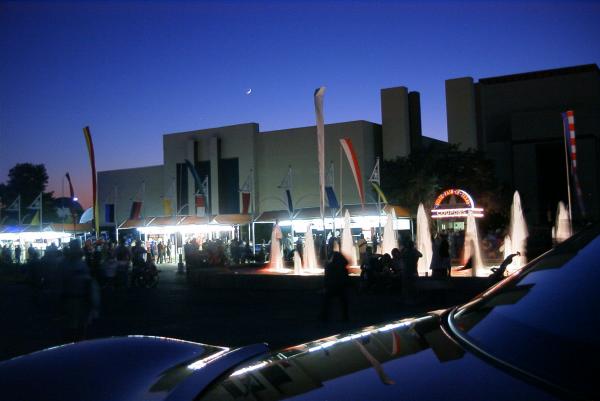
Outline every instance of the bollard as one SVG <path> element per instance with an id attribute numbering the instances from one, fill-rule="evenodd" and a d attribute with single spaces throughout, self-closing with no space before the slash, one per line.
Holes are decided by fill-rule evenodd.
<path id="1" fill-rule="evenodd" d="M 182 254 L 177 255 L 179 256 L 178 268 L 177 273 L 179 274 L 183 274 L 184 272 L 184 266 L 182 258 Z"/>

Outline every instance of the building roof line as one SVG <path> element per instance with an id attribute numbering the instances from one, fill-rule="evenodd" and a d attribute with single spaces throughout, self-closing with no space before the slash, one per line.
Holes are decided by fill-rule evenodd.
<path id="1" fill-rule="evenodd" d="M 561 76 L 580 73 L 593 72 L 600 73 L 600 70 L 597 64 L 587 64 L 575 66 L 553 69 L 544 70 L 515 74 L 492 77 L 479 79 L 478 83 L 485 84 L 494 84 L 528 80 Z"/>

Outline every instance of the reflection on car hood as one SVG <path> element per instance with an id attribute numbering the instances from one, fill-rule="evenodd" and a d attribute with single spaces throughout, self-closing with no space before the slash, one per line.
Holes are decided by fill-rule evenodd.
<path id="1" fill-rule="evenodd" d="M 550 395 L 486 363 L 465 351 L 440 326 L 441 312 L 434 312 L 420 317 L 392 322 L 383 325 L 366 327 L 358 331 L 334 336 L 290 348 L 240 367 L 228 377 L 212 385 L 202 396 L 201 400 L 275 400 L 291 398 L 306 399 L 461 399 L 554 399 Z"/>
<path id="2" fill-rule="evenodd" d="M 45 400 L 162 400 L 180 382 L 193 372 L 194 364 L 210 355 L 214 356 L 228 349 L 161 337 L 131 336 L 88 341 L 56 347 L 19 357 L 0 363 L 0 399 Z"/>

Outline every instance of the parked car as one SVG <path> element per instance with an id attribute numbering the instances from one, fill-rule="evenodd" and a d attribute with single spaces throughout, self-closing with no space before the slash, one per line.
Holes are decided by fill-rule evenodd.
<path id="1" fill-rule="evenodd" d="M 0 363 L 0 390 L 3 400 L 88 400 L 269 400 L 290 399 L 313 400 L 507 400 L 600 399 L 600 385 L 596 381 L 597 363 L 600 359 L 600 341 L 598 336 L 600 325 L 600 226 L 586 229 L 548 252 L 464 305 L 415 317 L 368 327 L 272 352 L 263 344 L 233 349 L 159 338 L 133 337 L 88 341 L 42 351 Z"/>

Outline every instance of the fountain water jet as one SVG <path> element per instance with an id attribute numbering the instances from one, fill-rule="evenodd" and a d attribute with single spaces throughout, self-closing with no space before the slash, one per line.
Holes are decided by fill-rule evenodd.
<path id="1" fill-rule="evenodd" d="M 394 230 L 393 223 L 395 219 L 395 212 L 392 210 L 387 216 L 387 220 L 384 229 L 383 237 L 381 247 L 381 254 L 387 253 L 391 255 L 391 251 L 398 246 L 397 243 L 396 234 Z"/>
<path id="2" fill-rule="evenodd" d="M 518 252 L 522 255 L 514 257 L 513 262 L 508 266 L 512 269 L 516 269 L 522 267 L 527 262 L 526 255 L 526 245 L 528 234 L 527 225 L 522 210 L 520 196 L 516 190 L 513 197 L 513 203 L 511 209 L 510 237 L 511 241 L 511 254 Z"/>
<path id="3" fill-rule="evenodd" d="M 280 226 L 277 224 L 275 224 L 272 231 L 270 251 L 269 264 L 268 270 L 278 272 L 283 272 L 288 273 L 290 269 L 285 269 L 283 265 L 283 259 L 281 245 L 281 239 L 283 238 Z"/>
<path id="4" fill-rule="evenodd" d="M 512 249 L 511 239 L 509 235 L 506 235 L 504 241 L 504 246 L 503 244 L 504 249 L 504 253 L 503 254 L 505 260 L 511 253 Z"/>
<path id="5" fill-rule="evenodd" d="M 302 262 L 300 255 L 297 250 L 294 253 L 294 259 L 293 257 L 294 265 L 294 274 L 299 275 L 303 273 Z"/>
<path id="6" fill-rule="evenodd" d="M 424 255 L 418 260 L 417 270 L 419 275 L 424 276 L 429 270 L 432 258 L 432 245 L 429 227 L 429 221 L 423 205 L 421 202 L 418 207 L 417 218 L 417 235 L 415 247 Z"/>
<path id="7" fill-rule="evenodd" d="M 472 213 L 468 214 L 466 228 L 465 232 L 464 251 L 464 258 L 465 262 L 470 258 L 472 258 L 472 268 L 471 273 L 473 277 L 476 277 L 478 272 L 483 266 L 481 255 L 477 228 L 475 219 Z"/>
<path id="8" fill-rule="evenodd" d="M 303 269 L 305 273 L 310 272 L 321 272 L 322 270 L 318 265 L 314 241 L 312 234 L 312 226 L 313 225 L 309 224 L 306 231 L 304 245 L 304 256 L 304 269 Z"/>
<path id="9" fill-rule="evenodd" d="M 346 210 L 344 218 L 344 223 L 342 231 L 341 246 L 341 252 L 347 260 L 350 266 L 356 266 L 357 264 L 356 250 L 353 241 L 351 232 L 350 221 L 350 215 L 348 210 Z"/>
<path id="10" fill-rule="evenodd" d="M 556 222 L 553 228 L 553 238 L 555 243 L 559 243 L 569 238 L 572 234 L 572 230 L 570 221 L 567 209 L 564 203 L 561 200 L 558 204 L 558 207 L 556 217 Z"/>

